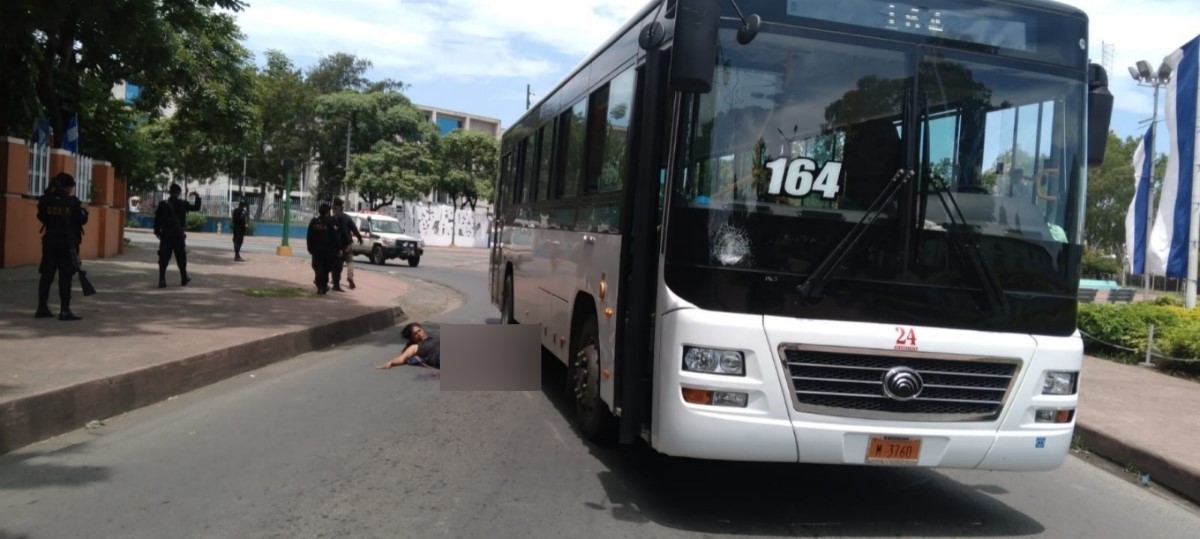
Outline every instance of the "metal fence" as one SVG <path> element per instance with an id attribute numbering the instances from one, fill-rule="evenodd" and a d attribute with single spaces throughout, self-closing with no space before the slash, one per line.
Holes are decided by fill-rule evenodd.
<path id="1" fill-rule="evenodd" d="M 29 190 L 28 194 L 32 196 L 40 196 L 44 194 L 49 183 L 49 165 L 50 149 L 49 145 L 28 144 L 29 150 L 28 185 Z"/>
<path id="2" fill-rule="evenodd" d="M 92 183 L 92 175 L 94 161 L 92 158 L 80 155 L 75 155 L 75 172 L 74 176 L 76 181 L 76 196 L 85 201 L 93 200 L 91 191 Z"/>

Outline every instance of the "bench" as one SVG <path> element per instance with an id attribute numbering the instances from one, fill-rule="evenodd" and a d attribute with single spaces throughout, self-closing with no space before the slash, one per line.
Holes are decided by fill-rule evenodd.
<path id="1" fill-rule="evenodd" d="M 1097 289 L 1082 288 L 1078 290 L 1078 301 L 1081 303 L 1093 303 L 1096 299 L 1098 291 Z"/>
<path id="2" fill-rule="evenodd" d="M 1123 288 L 1110 291 L 1108 295 L 1108 302 L 1111 303 L 1121 303 L 1119 302 L 1130 303 L 1133 301 L 1136 291 L 1133 289 L 1125 289 Z"/>

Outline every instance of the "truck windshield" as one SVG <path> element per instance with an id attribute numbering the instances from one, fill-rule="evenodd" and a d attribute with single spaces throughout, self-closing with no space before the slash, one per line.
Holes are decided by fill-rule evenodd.
<path id="1" fill-rule="evenodd" d="M 953 222 L 932 187 L 935 177 L 946 185 L 979 242 L 984 263 L 1005 293 L 1074 298 L 1079 248 L 1083 82 L 1041 66 L 924 46 L 814 32 L 792 33 L 789 27 L 770 25 L 750 46 L 737 45 L 733 30 L 722 29 L 713 92 L 685 100 L 682 141 L 670 205 L 667 278 L 686 290 L 703 281 L 746 278 L 705 276 L 704 271 L 751 273 L 781 284 L 802 281 L 835 247 L 899 170 L 916 170 L 915 180 L 883 212 L 833 274 L 842 291 L 882 301 L 913 302 L 913 288 L 936 288 L 949 295 L 961 295 L 962 310 L 978 314 L 982 289 L 977 272 L 961 263 L 946 232 Z M 860 315 L 843 309 L 841 316 L 855 318 Z M 839 288 L 831 282 L 828 292 L 836 296 Z"/>
<path id="2" fill-rule="evenodd" d="M 399 234 L 402 233 L 399 223 L 395 221 L 379 220 L 371 220 L 369 225 L 371 228 L 372 232 L 379 233 Z"/>

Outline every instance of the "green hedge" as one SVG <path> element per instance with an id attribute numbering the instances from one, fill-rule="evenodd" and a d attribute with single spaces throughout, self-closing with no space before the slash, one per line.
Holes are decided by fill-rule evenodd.
<path id="1" fill-rule="evenodd" d="M 1164 297 L 1152 302 L 1144 302 L 1121 305 L 1105 304 L 1081 304 L 1079 310 L 1078 325 L 1081 330 L 1095 339 L 1085 338 L 1085 349 L 1089 354 L 1118 359 L 1131 363 L 1145 360 L 1149 324 L 1155 324 L 1154 352 L 1163 356 L 1183 359 L 1200 358 L 1200 309 L 1188 310 L 1178 305 L 1178 300 Z M 1195 374 L 1200 374 L 1200 363 L 1186 363 L 1155 359 L 1155 363 L 1162 363 L 1166 369 Z M 1096 339 L 1121 347 L 1134 349 L 1139 352 L 1129 352 L 1097 342 Z"/>
<path id="2" fill-rule="evenodd" d="M 186 221 L 185 226 L 185 230 L 191 232 L 198 232 L 203 228 L 208 218 L 206 215 L 198 213 L 188 213 L 185 218 Z"/>

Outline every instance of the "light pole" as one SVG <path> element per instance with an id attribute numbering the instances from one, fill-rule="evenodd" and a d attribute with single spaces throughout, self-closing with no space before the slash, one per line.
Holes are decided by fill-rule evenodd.
<path id="1" fill-rule="evenodd" d="M 1158 105 L 1160 90 L 1169 83 L 1172 72 L 1171 67 L 1164 61 L 1156 72 L 1152 71 L 1150 65 L 1147 61 L 1141 60 L 1136 63 L 1136 67 L 1129 67 L 1129 72 L 1139 86 L 1154 88 L 1154 104 L 1150 130 L 1150 143 L 1146 149 L 1146 157 L 1150 162 L 1150 175 L 1148 179 L 1149 185 L 1147 197 L 1147 206 L 1144 273 L 1145 284 L 1144 299 L 1148 301 L 1151 293 L 1152 273 L 1150 268 L 1151 250 L 1151 235 L 1154 211 L 1153 204 L 1153 181 L 1155 169 L 1155 148 L 1157 141 Z"/>
<path id="2" fill-rule="evenodd" d="M 289 244 L 290 216 L 290 197 L 292 181 L 292 160 L 286 157 L 283 161 L 283 165 L 285 169 L 284 213 L 282 237 L 282 245 L 277 250 L 277 255 L 282 256 L 292 256 L 292 250 Z"/>

